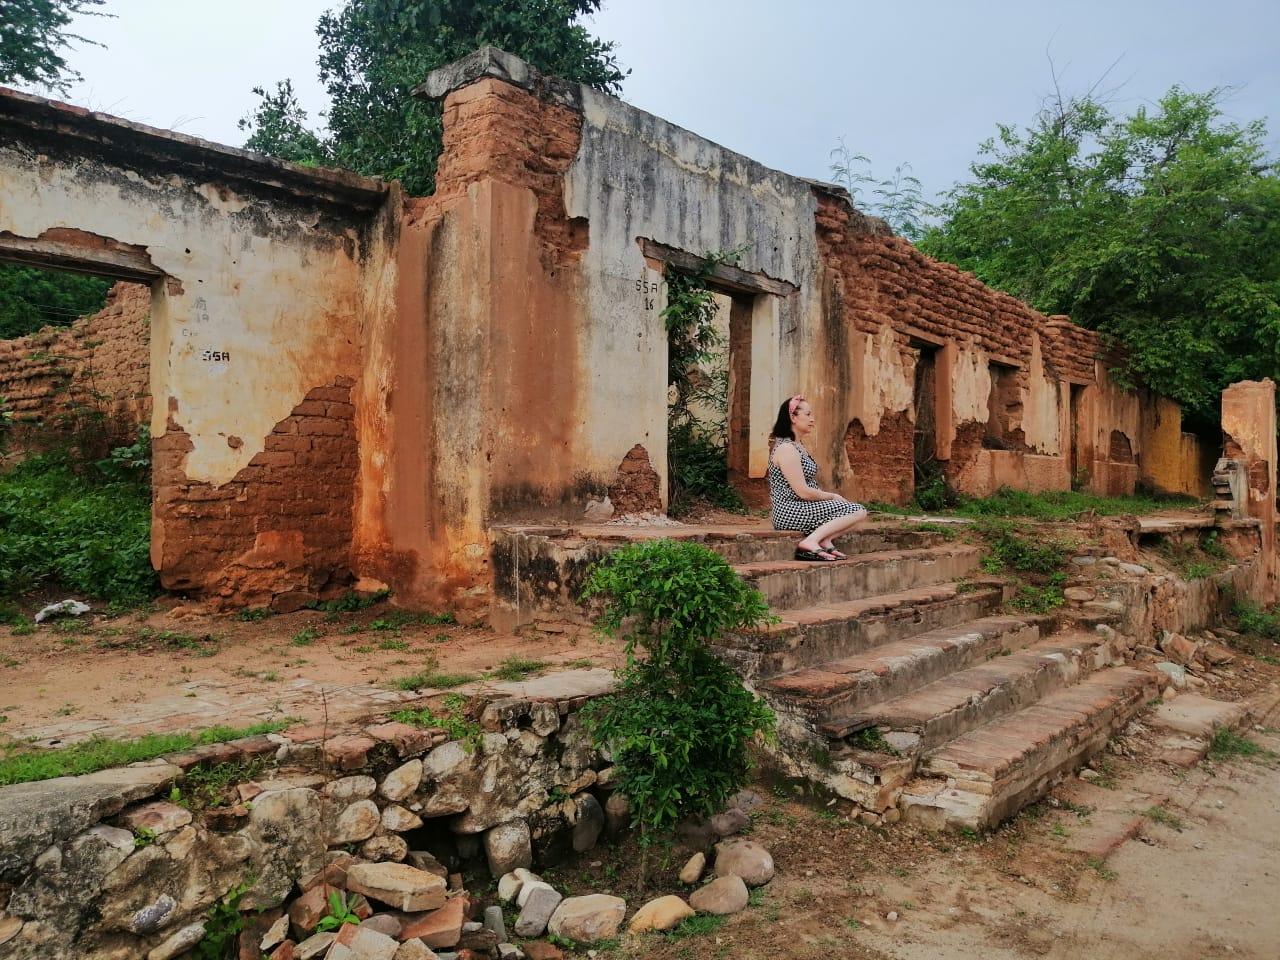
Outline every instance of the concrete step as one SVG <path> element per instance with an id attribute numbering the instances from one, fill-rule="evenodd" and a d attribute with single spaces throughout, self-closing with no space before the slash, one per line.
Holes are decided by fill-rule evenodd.
<path id="1" fill-rule="evenodd" d="M 995 656 L 1023 648 L 1041 638 L 1041 628 L 1049 623 L 1048 617 L 1026 616 L 990 616 L 887 643 L 856 655 L 783 674 L 761 683 L 760 691 L 773 702 L 821 725 L 896 697 Z"/>
<path id="2" fill-rule="evenodd" d="M 793 609 L 861 599 L 964 578 L 979 569 L 980 550 L 976 547 L 960 544 L 947 544 L 928 548 L 871 552 L 851 556 L 848 560 L 835 562 L 771 561 L 735 565 L 735 570 L 762 591 L 773 609 Z"/>
<path id="3" fill-rule="evenodd" d="M 792 560 L 796 543 L 802 538 L 802 534 L 792 531 L 761 530 L 734 535 L 714 534 L 700 537 L 701 542 L 733 564 L 780 562 Z M 948 542 L 945 535 L 935 530 L 919 530 L 910 524 L 881 524 L 871 523 L 836 540 L 838 548 L 850 555 L 898 550 L 919 549 L 942 545 Z"/>
<path id="4" fill-rule="evenodd" d="M 775 611 L 781 622 L 727 637 L 717 651 L 749 680 L 765 679 L 808 666 L 857 654 L 879 645 L 988 616 L 1000 605 L 1003 592 L 998 582 L 947 582 L 856 600 Z"/>
<path id="5" fill-rule="evenodd" d="M 987 723 L 1024 708 L 1106 666 L 1113 656 L 1107 639 L 1096 633 L 1079 632 L 1070 634 L 1055 634 L 1008 655 L 997 657 L 851 715 L 819 725 L 819 732 L 835 740 L 873 726 L 902 752 L 915 755 L 932 750 Z"/>
<path id="6" fill-rule="evenodd" d="M 1100 670 L 1076 685 L 1054 692 L 1028 707 L 969 732 L 924 755 L 916 770 L 921 777 L 906 786 L 898 799 L 906 817 L 934 827 L 959 826 L 982 829 L 994 825 L 1049 791 L 1056 781 L 1102 750 L 1107 740 L 1158 693 L 1159 685 L 1155 672 L 1125 666 Z"/>

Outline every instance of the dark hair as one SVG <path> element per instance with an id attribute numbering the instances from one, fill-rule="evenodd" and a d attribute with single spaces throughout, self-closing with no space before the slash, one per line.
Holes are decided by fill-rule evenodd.
<path id="1" fill-rule="evenodd" d="M 778 415 L 770 434 L 770 439 L 794 440 L 795 436 L 791 421 L 790 407 L 791 397 L 783 401 L 779 409 Z"/>

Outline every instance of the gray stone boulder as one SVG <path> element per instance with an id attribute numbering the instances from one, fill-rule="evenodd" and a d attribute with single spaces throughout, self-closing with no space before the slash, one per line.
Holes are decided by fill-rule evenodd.
<path id="1" fill-rule="evenodd" d="M 525 884 L 520 893 L 518 901 L 521 907 L 521 912 L 514 926 L 514 931 L 517 936 L 524 938 L 538 937 L 542 934 L 563 897 L 548 884 L 538 881 Z"/>
<path id="2" fill-rule="evenodd" d="M 491 874 L 499 878 L 513 871 L 518 867 L 527 868 L 532 865 L 532 852 L 530 828 L 525 820 L 515 820 L 489 829 L 484 836 L 484 847 Z"/>

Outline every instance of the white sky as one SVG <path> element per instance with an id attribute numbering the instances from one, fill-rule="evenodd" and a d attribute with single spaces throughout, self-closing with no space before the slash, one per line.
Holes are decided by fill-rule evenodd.
<path id="1" fill-rule="evenodd" d="M 1280 116 L 1280 3 L 1275 0 L 1024 0 L 1020 2 L 921 0 L 908 4 L 861 0 L 608 0 L 589 26 L 600 37 L 617 41 L 620 61 L 632 71 L 624 86 L 624 99 L 769 165 L 799 175 L 828 178 L 828 154 L 842 135 L 852 150 L 869 155 L 882 176 L 907 159 L 931 194 L 964 177 L 980 141 L 994 134 L 998 122 L 1025 124 L 1051 83 L 1046 50 L 1050 51 L 1069 92 L 1086 88 L 1118 59 L 1107 86 L 1122 85 L 1114 101 L 1117 110 L 1152 101 L 1175 82 L 1196 90 L 1218 85 L 1237 87 L 1228 106 L 1237 120 Z M 339 0 L 108 0 L 116 20 L 86 19 L 80 30 L 107 48 L 78 47 L 69 60 L 85 77 L 69 97 L 74 103 L 233 145 L 244 141 L 235 121 L 253 108 L 252 86 L 290 77 L 314 121 L 327 103 L 316 76 L 315 20 Z M 1280 129 L 1272 129 L 1267 140 L 1276 153 Z"/>

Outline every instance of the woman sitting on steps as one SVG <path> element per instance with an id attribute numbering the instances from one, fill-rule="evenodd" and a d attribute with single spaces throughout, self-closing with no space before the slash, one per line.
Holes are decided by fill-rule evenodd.
<path id="1" fill-rule="evenodd" d="M 868 514 L 864 506 L 846 500 L 838 494 L 821 490 L 815 482 L 819 466 L 802 444 L 814 429 L 815 420 L 810 406 L 803 396 L 795 395 L 781 405 L 771 436 L 774 444 L 767 473 L 771 498 L 773 527 L 778 530 L 797 530 L 805 534 L 795 549 L 795 559 L 807 561 L 834 561 L 848 558 L 834 547 L 834 538 L 847 532 L 867 520 Z"/>

